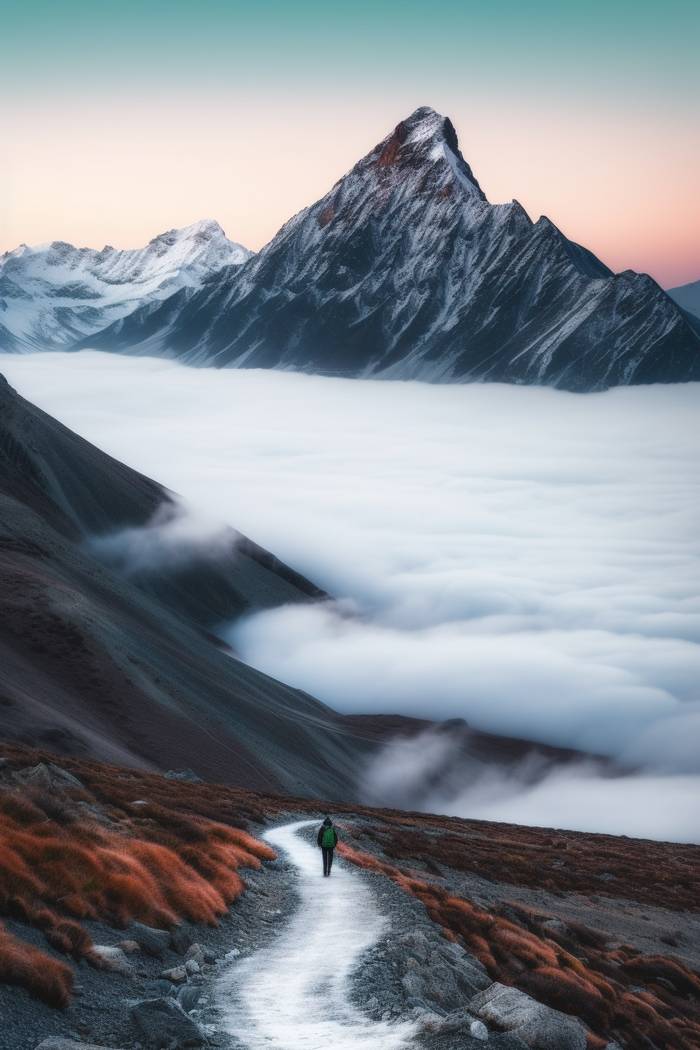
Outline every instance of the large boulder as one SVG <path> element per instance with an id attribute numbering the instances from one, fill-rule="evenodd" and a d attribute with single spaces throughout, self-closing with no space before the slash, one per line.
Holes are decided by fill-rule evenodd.
<path id="1" fill-rule="evenodd" d="M 410 950 L 406 962 L 406 973 L 402 980 L 405 997 L 412 1000 L 422 1000 L 432 1008 L 436 1005 L 448 1012 L 464 1007 L 477 992 L 486 988 L 492 983 L 483 965 L 460 946 L 449 942 L 430 942 L 420 930 L 400 937 L 400 943 Z"/>
<path id="2" fill-rule="evenodd" d="M 149 1047 L 160 1048 L 166 1047 L 170 1050 L 202 1046 L 206 1041 L 206 1037 L 195 1021 L 186 1014 L 178 1002 L 171 997 L 141 1001 L 132 1007 L 131 1015 L 146 1041 Z"/>
<path id="3" fill-rule="evenodd" d="M 33 767 L 26 767 L 13 774 L 14 778 L 24 784 L 44 790 L 55 788 L 65 789 L 70 787 L 79 789 L 83 787 L 80 781 L 71 774 L 59 767 L 53 763 L 40 763 Z"/>
<path id="4" fill-rule="evenodd" d="M 436 960 L 440 957 L 446 961 L 451 968 L 458 986 L 469 999 L 478 992 L 489 987 L 492 983 L 482 963 L 463 949 L 458 945 L 447 942 L 439 948 L 437 952 L 433 952 L 430 957 L 430 964 L 431 968 L 436 964 Z"/>
<path id="5" fill-rule="evenodd" d="M 476 994 L 469 1002 L 469 1010 L 483 1021 L 497 1028 L 515 1035 L 534 1050 L 586 1050 L 586 1029 L 578 1019 L 545 1006 L 517 989 L 494 983 L 488 988 Z"/>
<path id="6" fill-rule="evenodd" d="M 458 986 L 453 968 L 436 953 L 432 952 L 427 965 L 422 965 L 411 955 L 407 960 L 407 971 L 402 980 L 404 992 L 407 998 L 421 999 L 427 1002 L 430 1006 L 437 1005 L 446 1012 L 465 1006 L 467 998 Z"/>
<path id="7" fill-rule="evenodd" d="M 161 959 L 166 949 L 170 948 L 171 940 L 170 932 L 153 928 L 135 921 L 129 928 L 129 939 L 135 941 L 144 952 L 156 958 Z"/>

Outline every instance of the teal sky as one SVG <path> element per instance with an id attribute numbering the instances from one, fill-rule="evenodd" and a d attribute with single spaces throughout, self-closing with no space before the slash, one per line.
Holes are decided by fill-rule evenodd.
<path id="1" fill-rule="evenodd" d="M 619 268 L 646 269 L 668 285 L 700 276 L 700 217 L 697 212 L 700 6 L 696 1 L 636 2 L 629 0 L 524 0 L 321 3 L 154 0 L 0 0 L 0 113 L 3 149 L 0 177 L 0 250 L 52 238 L 131 247 L 167 228 L 205 217 L 218 218 L 230 236 L 258 249 L 292 213 L 316 199 L 403 116 L 425 103 L 452 117 L 464 152 L 492 201 L 518 198 L 536 219 L 541 211 Z"/>
<path id="2" fill-rule="evenodd" d="M 4 85 L 28 92 L 47 90 L 135 91 L 159 86 L 202 91 L 209 87 L 265 89 L 291 82 L 290 89 L 309 88 L 364 94 L 373 90 L 400 90 L 408 85 L 471 87 L 504 93 L 516 87 L 530 94 L 556 92 L 566 97 L 584 92 L 596 98 L 617 91 L 636 95 L 640 104 L 673 105 L 690 111 L 697 104 L 699 5 L 689 0 L 669 0 L 665 3 L 624 0 L 533 0 L 398 2 L 361 0 L 352 4 L 259 0 L 255 3 L 169 0 L 66 0 L 7 0 L 0 6 L 3 27 L 0 60 Z"/>

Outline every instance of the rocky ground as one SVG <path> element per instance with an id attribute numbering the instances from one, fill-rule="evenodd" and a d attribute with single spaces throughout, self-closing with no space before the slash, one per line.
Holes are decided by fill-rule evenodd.
<path id="1" fill-rule="evenodd" d="M 108 968 L 99 971 L 84 960 L 72 963 L 78 980 L 71 1004 L 63 1011 L 46 1006 L 15 985 L 0 983 L 0 1050 L 78 1050 L 78 1046 L 144 1050 L 202 1045 L 238 1050 L 242 1044 L 223 1027 L 219 981 L 224 971 L 271 942 L 298 906 L 299 872 L 283 855 L 254 871 L 244 871 L 246 890 L 214 928 L 183 922 L 172 934 L 132 923 L 125 929 L 84 921 Z M 487 1044 L 499 1050 L 587 1050 L 586 1030 L 580 1022 L 529 999 L 523 992 L 493 982 L 475 957 L 445 937 L 442 927 L 430 918 L 425 905 L 385 875 L 353 866 L 354 874 L 369 886 L 381 912 L 390 917 L 390 930 L 365 953 L 353 975 L 349 995 L 355 1006 L 374 1021 L 413 1021 L 416 1025 L 415 1044 L 425 1050 L 470 1050 Z M 672 910 L 626 898 L 515 885 L 416 857 L 404 871 L 501 916 L 519 905 L 538 911 L 555 932 L 584 923 L 612 944 L 634 945 L 645 957 L 670 956 L 697 971 L 700 964 L 700 917 L 694 909 Z M 361 812 L 335 814 L 345 840 L 386 860 L 377 838 L 378 818 Z M 67 957 L 50 949 L 42 933 L 11 918 L 2 918 L 7 932 L 65 962 Z M 306 807 L 296 810 L 279 808 L 266 825 L 249 823 L 251 833 L 259 838 L 267 827 L 313 816 Z M 602 1042 L 588 1039 L 588 1047 L 602 1050 Z M 649 995 L 648 988 L 633 988 L 634 994 Z M 626 1044 L 609 1043 L 610 1050 Z M 302 833 L 313 838 L 314 828 Z"/>
<path id="2" fill-rule="evenodd" d="M 213 988 L 224 967 L 235 964 L 235 959 L 258 949 L 275 936 L 276 929 L 295 906 L 294 884 L 283 861 L 267 862 L 259 872 L 248 873 L 246 890 L 214 928 L 182 923 L 175 938 L 161 931 L 154 932 L 134 922 L 120 931 L 96 922 L 84 922 L 97 945 L 110 946 L 125 945 L 124 958 L 125 972 L 101 971 L 82 961 L 76 964 L 78 982 L 71 1005 L 61 1012 L 42 1004 L 18 986 L 0 984 L 0 1050 L 33 1050 L 47 1037 L 60 1037 L 90 1045 L 138 1050 L 160 1045 L 157 1037 L 149 1039 L 135 1020 L 131 1010 L 139 1001 L 164 997 L 178 1001 L 201 1030 L 207 1045 L 228 1048 L 234 1045 L 219 1028 Z M 65 961 L 65 957 L 51 950 L 41 933 L 13 920 L 3 919 L 4 926 L 16 936 Z M 186 973 L 188 954 L 198 964 Z M 201 946 L 201 956 L 191 945 Z"/>
<path id="3" fill-rule="evenodd" d="M 135 923 L 120 931 L 92 921 L 85 924 L 97 945 L 120 949 L 113 953 L 114 971 L 97 970 L 83 961 L 76 964 L 78 982 L 71 1005 L 61 1012 L 36 1001 L 22 988 L 0 983 L 0 1050 L 35 1050 L 38 1046 L 66 1050 L 81 1046 L 144 1050 L 162 1046 L 206 1045 L 231 1050 L 240 1046 L 236 1038 L 222 1029 L 216 984 L 223 971 L 270 942 L 295 908 L 297 875 L 282 856 L 247 877 L 247 890 L 214 929 L 183 923 L 173 936 Z M 426 914 L 425 907 L 384 877 L 357 870 L 357 877 L 368 882 L 382 912 L 391 918 L 391 932 L 366 953 L 352 980 L 350 996 L 354 1004 L 374 1020 L 418 1020 L 416 1043 L 426 1050 L 466 1050 L 483 1046 L 485 1038 L 496 1050 L 523 1050 L 526 1045 L 517 1037 L 491 1030 L 465 1009 L 476 992 L 492 984 L 481 965 L 456 945 L 450 944 Z M 137 1019 L 140 1002 L 165 999 L 178 1003 L 185 1013 L 177 1011 L 181 1034 L 167 1039 L 163 1034 L 171 1017 L 155 1013 L 149 1037 Z M 7 918 L 3 923 L 11 933 L 53 955 L 40 932 Z"/>

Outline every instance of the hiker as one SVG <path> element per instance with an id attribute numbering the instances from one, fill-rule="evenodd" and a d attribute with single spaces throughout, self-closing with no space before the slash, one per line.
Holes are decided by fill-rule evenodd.
<path id="1" fill-rule="evenodd" d="M 317 838 L 317 842 L 322 851 L 323 861 L 323 872 L 324 876 L 330 876 L 333 859 L 334 849 L 338 841 L 338 835 L 330 817 L 326 816 L 325 820 L 319 830 Z"/>

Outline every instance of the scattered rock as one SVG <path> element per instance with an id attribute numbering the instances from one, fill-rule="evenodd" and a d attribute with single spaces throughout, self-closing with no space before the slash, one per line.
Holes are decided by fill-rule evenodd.
<path id="1" fill-rule="evenodd" d="M 92 1044 L 87 1044 L 62 1037 L 49 1037 L 41 1042 L 36 1048 L 36 1050 L 109 1050 L 109 1048 Z"/>
<path id="2" fill-rule="evenodd" d="M 131 935 L 130 939 L 136 941 L 143 951 L 152 956 L 161 959 L 166 949 L 170 947 L 171 939 L 171 935 L 168 931 L 158 930 L 137 922 L 133 922 L 131 926 L 130 931 Z"/>
<path id="3" fill-rule="evenodd" d="M 150 1045 L 157 1048 L 166 1047 L 170 1050 L 176 1050 L 180 1048 L 200 1046 L 206 1042 L 206 1037 L 200 1028 L 185 1012 L 177 1001 L 170 998 L 158 998 L 137 1003 L 131 1010 L 131 1016 Z"/>
<path id="4" fill-rule="evenodd" d="M 515 1035 L 535 1050 L 586 1050 L 587 1041 L 585 1028 L 578 1019 L 549 1008 L 516 989 L 495 982 L 488 988 L 474 996 L 469 1004 L 469 1009 L 482 1020 Z"/>
<path id="5" fill-rule="evenodd" d="M 127 957 L 122 949 L 116 946 L 94 945 L 89 954 L 89 960 L 97 969 L 122 974 L 127 976 L 131 975 L 131 968 Z"/>
<path id="6" fill-rule="evenodd" d="M 419 930 L 415 930 L 399 938 L 399 943 L 413 950 L 418 955 L 418 961 L 424 963 L 427 959 L 430 953 L 431 949 L 427 938 L 423 932 Z"/>
<path id="7" fill-rule="evenodd" d="M 450 1012 L 441 1022 L 439 1030 L 442 1033 L 462 1033 L 479 1040 L 486 1041 L 488 1037 L 488 1030 L 485 1024 L 466 1009 Z"/>
<path id="8" fill-rule="evenodd" d="M 115 947 L 119 948 L 127 955 L 138 954 L 141 950 L 140 946 L 136 940 L 124 940 L 116 944 Z"/>
<path id="9" fill-rule="evenodd" d="M 149 998 L 155 998 L 168 997 L 179 998 L 178 987 L 168 980 L 164 979 L 158 979 L 146 982 L 143 986 L 143 993 Z"/>
<path id="10" fill-rule="evenodd" d="M 597 876 L 600 881 L 609 882 L 613 881 L 617 881 L 617 877 L 613 874 L 608 872 L 604 872 Z"/>
<path id="11" fill-rule="evenodd" d="M 205 783 L 190 767 L 186 767 L 179 770 L 170 770 L 164 774 L 164 778 L 190 782 L 195 783 Z"/>
<path id="12" fill-rule="evenodd" d="M 178 925 L 171 933 L 171 942 L 170 946 L 173 951 L 180 955 L 185 955 L 193 943 L 192 937 L 187 930 Z"/>
<path id="13" fill-rule="evenodd" d="M 203 966 L 205 961 L 203 951 L 201 947 L 198 943 L 193 943 L 188 949 L 185 954 L 185 958 L 187 962 L 192 961 L 196 962 L 199 967 Z"/>
<path id="14" fill-rule="evenodd" d="M 542 923 L 543 927 L 551 929 L 563 935 L 567 933 L 567 925 L 560 919 L 555 917 L 547 920 Z"/>
<path id="15" fill-rule="evenodd" d="M 488 1029 L 484 1023 L 478 1019 L 474 1019 L 469 1025 L 467 1031 L 471 1037 L 481 1041 L 487 1041 L 489 1037 Z"/>
<path id="16" fill-rule="evenodd" d="M 169 981 L 173 984 L 178 985 L 184 984 L 187 980 L 188 972 L 184 964 L 164 971 L 160 975 L 160 979 Z"/>
<path id="17" fill-rule="evenodd" d="M 196 959 L 191 958 L 186 961 L 185 966 L 186 973 L 191 976 L 200 973 L 201 969 L 199 964 Z"/>
<path id="18" fill-rule="evenodd" d="M 211 949 L 202 947 L 202 951 L 203 959 L 206 964 L 213 965 L 217 962 L 217 954 Z"/>
<path id="19" fill-rule="evenodd" d="M 24 784 L 37 787 L 45 790 L 57 787 L 63 789 L 70 787 L 82 789 L 83 785 L 79 780 L 53 763 L 40 763 L 33 767 L 26 767 L 13 774 L 14 778 Z"/>
<path id="20" fill-rule="evenodd" d="M 177 993 L 177 999 L 183 1010 L 187 1013 L 196 1008 L 197 1004 L 202 992 L 201 986 L 187 984 L 181 987 Z"/>

